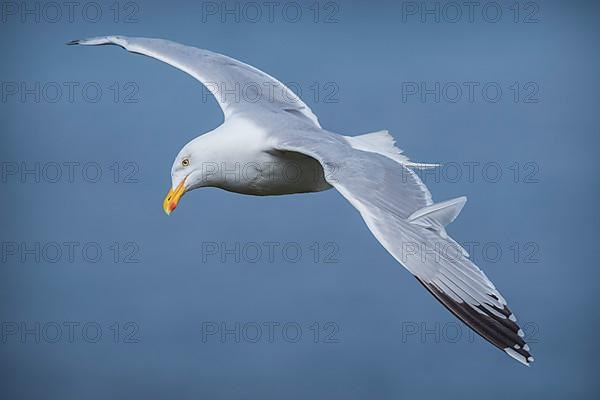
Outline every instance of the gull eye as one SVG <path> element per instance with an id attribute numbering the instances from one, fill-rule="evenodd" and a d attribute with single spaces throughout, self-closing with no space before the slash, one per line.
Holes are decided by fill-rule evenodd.
<path id="1" fill-rule="evenodd" d="M 185 167 L 189 166 L 190 162 L 188 158 L 184 158 L 186 159 L 183 159 L 181 163 L 183 167 Z"/>

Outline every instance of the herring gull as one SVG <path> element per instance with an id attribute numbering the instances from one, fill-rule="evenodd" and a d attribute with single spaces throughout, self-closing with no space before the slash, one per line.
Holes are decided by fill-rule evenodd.
<path id="1" fill-rule="evenodd" d="M 215 187 L 248 195 L 278 195 L 321 191 L 334 188 L 356 208 L 372 233 L 388 252 L 401 264 L 439 301 L 451 312 L 488 341 L 525 365 L 529 365 L 533 359 L 523 333 L 503 297 L 483 272 L 470 260 L 467 252 L 447 234 L 445 227 L 457 217 L 466 202 L 466 196 L 434 204 L 428 189 L 413 170 L 419 168 L 435 168 L 435 164 L 412 163 L 395 144 L 393 138 L 386 130 L 353 137 L 339 135 L 322 128 L 316 116 L 300 98 L 275 78 L 249 65 L 224 55 L 160 39 L 117 36 L 106 36 L 68 42 L 73 45 L 117 45 L 131 52 L 155 58 L 187 73 L 202 83 L 215 97 L 224 114 L 224 122 L 219 127 L 192 140 L 183 147 L 175 159 L 171 171 L 172 185 L 163 203 L 164 212 L 171 214 L 185 192 L 202 187 Z M 448 254 L 444 248 L 458 249 L 455 254 Z M 245 95 L 230 92 L 242 88 Z"/>

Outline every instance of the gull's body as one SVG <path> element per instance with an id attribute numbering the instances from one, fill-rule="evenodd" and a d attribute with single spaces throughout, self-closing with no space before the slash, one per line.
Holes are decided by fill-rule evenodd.
<path id="1" fill-rule="evenodd" d="M 275 124 L 269 128 L 257 125 L 243 116 L 234 116 L 216 129 L 198 137 L 188 144 L 187 150 L 197 148 L 196 153 L 203 152 L 202 161 L 204 173 L 202 177 L 201 187 L 213 186 L 233 192 L 251 195 L 279 195 L 320 191 L 332 188 L 325 179 L 321 165 L 314 159 L 297 153 L 274 150 L 268 140 L 271 135 L 270 129 L 285 129 L 284 125 L 280 128 Z M 183 157 L 190 156 L 184 152 L 179 156 Z"/>
<path id="2" fill-rule="evenodd" d="M 196 138 L 184 146 L 176 158 L 171 171 L 172 187 L 164 203 L 165 212 L 170 213 L 186 191 L 209 186 L 249 195 L 278 195 L 319 191 L 335 188 L 358 210 L 372 233 L 388 252 L 409 271 L 449 310 L 487 340 L 527 366 L 533 359 L 514 316 L 503 297 L 481 270 L 471 262 L 465 250 L 446 233 L 445 226 L 457 217 L 466 201 L 464 197 L 434 204 L 429 190 L 411 169 L 435 165 L 411 163 L 394 144 L 393 138 L 385 131 L 353 137 L 343 136 L 323 129 L 314 114 L 295 94 L 274 78 L 255 68 L 227 56 L 159 39 L 108 36 L 70 42 L 69 44 L 96 45 L 118 45 L 129 51 L 156 58 L 188 73 L 204 84 L 215 96 L 224 114 L 224 123 L 214 130 Z M 225 92 L 232 87 L 243 87 L 252 101 L 237 98 L 232 102 Z M 266 96 L 251 92 L 253 88 L 275 88 Z M 447 249 L 455 249 L 454 253 L 448 254 Z"/>

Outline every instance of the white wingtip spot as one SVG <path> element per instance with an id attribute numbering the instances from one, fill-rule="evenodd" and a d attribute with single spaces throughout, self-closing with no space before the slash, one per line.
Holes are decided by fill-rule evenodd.
<path id="1" fill-rule="evenodd" d="M 519 329 L 517 333 L 522 339 L 524 336 L 525 336 L 523 330 L 521 329 Z"/>
<path id="2" fill-rule="evenodd" d="M 514 322 L 518 321 L 517 320 L 514 314 L 510 314 L 509 319 L 510 321 Z"/>
<path id="3" fill-rule="evenodd" d="M 504 347 L 504 351 L 510 356 L 516 360 L 527 366 L 529 366 L 529 362 L 533 361 L 533 357 L 530 357 L 527 359 L 522 355 L 516 352 L 516 351 L 509 347 L 505 348 Z"/>
<path id="4" fill-rule="evenodd" d="M 528 345 L 526 343 L 523 347 L 523 348 L 525 351 L 529 351 L 530 349 Z"/>

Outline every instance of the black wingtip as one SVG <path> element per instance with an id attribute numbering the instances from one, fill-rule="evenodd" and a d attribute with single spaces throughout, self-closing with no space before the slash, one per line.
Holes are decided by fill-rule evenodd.
<path id="1" fill-rule="evenodd" d="M 80 44 L 81 39 L 75 39 L 77 40 L 72 40 L 65 43 L 67 45 L 76 45 Z"/>
<path id="2" fill-rule="evenodd" d="M 535 360 L 530 352 L 529 346 L 524 342 L 524 332 L 516 323 L 516 319 L 508 307 L 501 309 L 494 307 L 497 312 L 505 315 L 506 319 L 498 317 L 483 307 L 479 306 L 471 306 L 465 302 L 459 303 L 454 300 L 436 286 L 420 278 L 415 276 L 420 283 L 439 301 L 452 313 L 461 320 L 474 331 L 496 347 L 502 350 L 514 359 L 527 366 Z"/>

